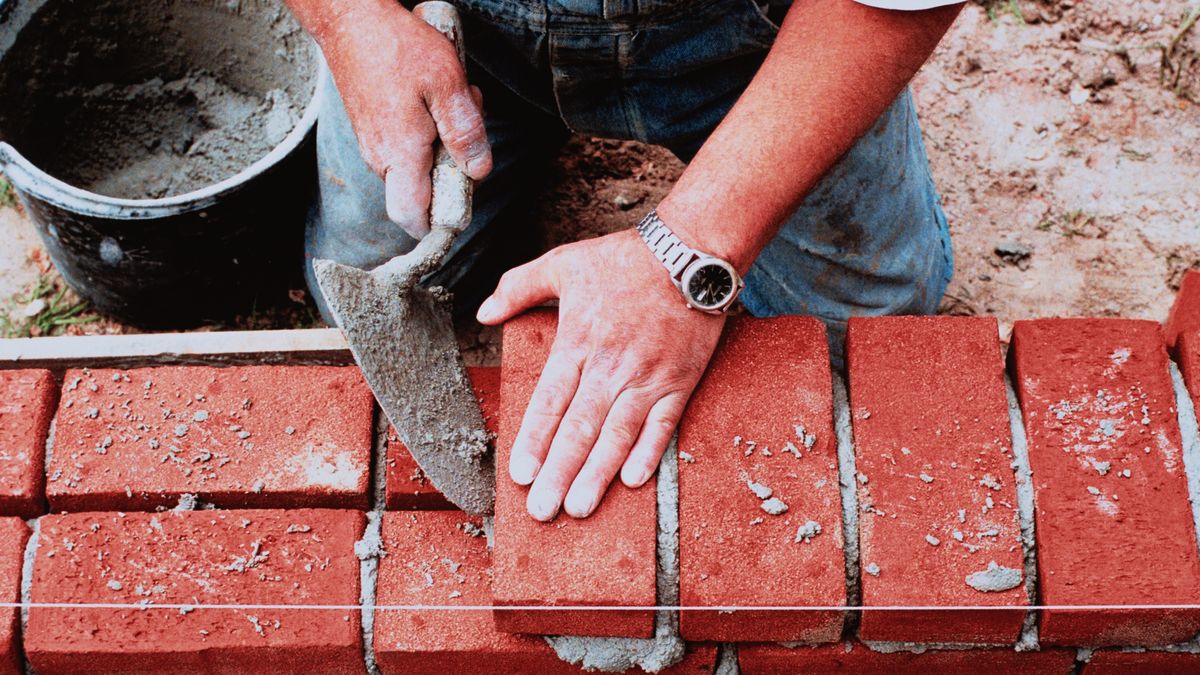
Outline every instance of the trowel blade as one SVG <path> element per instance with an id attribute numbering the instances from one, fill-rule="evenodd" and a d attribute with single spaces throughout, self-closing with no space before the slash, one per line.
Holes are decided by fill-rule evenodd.
<path id="1" fill-rule="evenodd" d="M 437 288 L 405 287 L 383 272 L 376 274 L 326 260 L 315 260 L 314 271 L 319 287 L 375 397 L 426 476 L 450 502 L 472 515 L 490 514 L 494 509 L 495 475 L 482 413 L 466 371 L 453 330 L 448 292 Z"/>

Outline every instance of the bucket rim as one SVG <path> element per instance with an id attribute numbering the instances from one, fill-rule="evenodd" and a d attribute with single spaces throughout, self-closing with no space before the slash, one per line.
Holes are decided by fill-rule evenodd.
<path id="1" fill-rule="evenodd" d="M 327 67 L 319 48 L 310 37 L 309 42 L 314 67 L 313 76 L 315 83 L 312 94 L 300 119 L 284 139 L 265 155 L 228 178 L 192 191 L 162 198 L 140 199 L 111 197 L 89 191 L 52 176 L 34 164 L 7 142 L 0 142 L 0 170 L 19 193 L 26 193 L 47 204 L 87 216 L 129 220 L 158 218 L 199 210 L 213 206 L 223 197 L 239 190 L 254 178 L 264 173 L 292 154 L 307 138 L 315 126 L 328 90 L 328 78 L 323 75 Z"/>

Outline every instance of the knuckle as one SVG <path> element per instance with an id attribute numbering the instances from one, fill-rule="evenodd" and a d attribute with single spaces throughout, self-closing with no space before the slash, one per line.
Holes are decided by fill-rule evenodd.
<path id="1" fill-rule="evenodd" d="M 660 432 L 666 434 L 672 433 L 677 426 L 677 422 L 673 415 L 659 414 L 651 417 L 648 421 L 648 425 L 652 431 Z"/>
<path id="2" fill-rule="evenodd" d="M 457 150 L 480 152 L 486 143 L 486 132 L 482 117 L 475 110 L 465 110 L 461 108 L 453 108 L 448 112 L 445 127 L 440 135 L 443 142 L 447 147 Z"/>
<path id="3" fill-rule="evenodd" d="M 580 416 L 572 416 L 563 420 L 560 434 L 566 441 L 574 443 L 586 439 L 591 439 L 595 438 L 599 430 L 595 422 L 587 418 Z"/>

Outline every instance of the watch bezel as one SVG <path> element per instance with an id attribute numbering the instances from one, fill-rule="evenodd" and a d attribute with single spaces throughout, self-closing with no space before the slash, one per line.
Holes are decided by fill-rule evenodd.
<path id="1" fill-rule="evenodd" d="M 687 265 L 680 278 L 679 287 L 689 308 L 712 314 L 721 314 L 725 312 L 733 305 L 744 285 L 743 281 L 737 271 L 729 262 L 713 256 L 701 255 Z M 691 280 L 700 269 L 716 265 L 729 273 L 733 282 L 731 291 L 725 299 L 714 305 L 705 305 L 695 301 L 689 290 Z"/>

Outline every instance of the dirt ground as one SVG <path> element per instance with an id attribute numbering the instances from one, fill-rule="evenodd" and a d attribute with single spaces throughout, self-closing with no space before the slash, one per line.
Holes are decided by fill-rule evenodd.
<path id="1" fill-rule="evenodd" d="M 913 85 L 935 178 L 941 191 L 954 238 L 956 272 L 941 309 L 948 314 L 995 314 L 1006 329 L 1015 319 L 1057 315 L 1124 316 L 1162 320 L 1184 269 L 1200 266 L 1200 105 L 1200 29 L 1189 26 L 1200 6 L 1181 1 L 999 2 L 969 5 Z M 578 137 L 567 146 L 556 164 L 540 215 L 552 244 L 628 227 L 669 190 L 683 168 L 665 149 Z M 12 207 L 0 209 L 0 299 L 24 292 L 46 268 L 30 226 Z M 241 323 L 258 327 L 286 325 L 307 311 L 280 312 Z M 61 328 L 67 332 L 123 332 L 128 328 L 104 320 Z"/>

